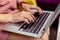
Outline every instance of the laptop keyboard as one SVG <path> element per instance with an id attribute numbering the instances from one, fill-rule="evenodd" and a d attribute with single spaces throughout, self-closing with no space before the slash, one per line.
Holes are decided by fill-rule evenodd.
<path id="1" fill-rule="evenodd" d="M 38 34 L 41 28 L 48 17 L 50 13 L 46 12 L 44 12 L 40 15 L 36 14 L 34 16 L 36 17 L 35 22 L 34 22 L 30 24 L 26 24 L 26 23 L 22 25 L 19 29 L 19 32 L 21 30 L 25 32 L 33 33 Z"/>

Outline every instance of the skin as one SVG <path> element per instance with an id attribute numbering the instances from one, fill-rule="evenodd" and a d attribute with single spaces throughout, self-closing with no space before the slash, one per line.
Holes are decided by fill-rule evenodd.
<path id="1" fill-rule="evenodd" d="M 12 15 L 16 16 L 12 18 L 15 20 L 17 21 L 15 22 L 25 22 L 29 24 L 29 23 L 34 22 L 35 18 L 32 13 L 25 11 L 23 11 L 18 13 L 15 15 L 16 14 L 12 14 Z M 20 13 L 20 14 L 19 15 L 19 13 Z M 28 17 L 29 17 L 29 18 L 28 19 Z"/>
<path id="2" fill-rule="evenodd" d="M 43 13 L 42 12 L 42 9 L 39 7 L 32 5 L 30 5 L 23 3 L 22 6 L 25 10 L 30 12 L 33 13 L 35 12 L 31 11 L 32 9 L 37 10 L 38 10 L 39 14 Z"/>
<path id="3" fill-rule="evenodd" d="M 33 14 L 34 12 L 31 11 L 30 9 L 37 9 L 40 15 L 42 12 L 41 8 L 37 7 L 38 6 L 28 5 L 28 4 L 24 4 L 23 2 L 22 6 L 24 8 L 25 11 L 19 12 L 19 10 L 17 9 L 17 5 L 16 2 L 18 2 L 19 3 L 22 2 L 22 0 L 6 0 L 4 1 L 4 0 L 0 0 L 0 5 L 4 5 L 4 6 L 0 7 L 0 13 L 5 13 L 5 14 L 0 15 L 1 17 L 0 19 L 1 20 L 1 18 L 5 17 L 6 18 L 6 20 L 4 18 L 3 21 L 0 21 L 0 22 L 20 22 L 23 21 L 25 22 L 28 23 L 28 24 L 32 22 L 34 22 L 35 18 Z M 14 8 L 15 10 L 12 11 L 10 8 Z M 6 16 L 9 15 L 9 17 Z M 11 18 L 8 20 L 8 18 Z M 7 12 L 8 14 L 6 14 Z M 11 17 L 11 16 L 13 16 Z M 12 20 L 10 21 L 10 20 Z M 6 15 L 5 14 L 6 14 Z M 4 15 L 5 15 L 5 16 Z M 26 15 L 27 15 L 27 16 Z M 17 18 L 18 18 L 18 19 Z M 13 21 L 14 20 L 14 21 Z"/>
<path id="4" fill-rule="evenodd" d="M 4 14 L 0 14 L 0 22 L 14 22 L 12 23 L 17 22 L 25 22 L 29 24 L 32 22 L 34 22 L 35 18 L 33 14 L 34 12 L 31 11 L 31 9 L 37 9 L 40 15 L 42 12 L 41 8 L 36 6 L 25 4 L 23 2 L 22 7 L 23 7 L 25 11 L 19 12 L 18 8 L 17 10 L 17 6 L 16 2 L 20 3 L 21 2 L 24 0 L 16 0 L 18 1 L 14 0 L 0 0 L 0 5 L 5 5 L 2 7 L 0 7 L 0 13 L 6 13 Z M 43 38 L 48 37 L 49 34 L 44 36 L 40 39 L 38 40 L 46 40 Z M 8 8 L 14 8 L 16 10 L 13 11 L 10 9 Z M 2 40 L 1 37 L 0 40 Z M 8 13 L 8 14 L 7 15 L 7 13 Z M 5 20 L 5 18 L 6 18 L 6 19 Z M 49 32 L 48 31 L 48 33 L 49 33 Z M 20 35 L 20 37 L 21 37 L 21 36 Z M 27 36 L 27 38 L 28 38 L 28 37 Z M 29 36 L 29 38 L 30 38 L 30 37 Z M 19 37 L 19 39 L 20 39 L 20 38 Z M 31 39 L 32 39 L 32 38 L 31 37 Z"/>

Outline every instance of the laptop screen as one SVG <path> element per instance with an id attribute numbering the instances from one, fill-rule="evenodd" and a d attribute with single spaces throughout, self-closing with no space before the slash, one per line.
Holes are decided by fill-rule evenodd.
<path id="1" fill-rule="evenodd" d="M 59 19 L 58 30 L 57 36 L 57 40 L 60 40 L 60 17 Z"/>
<path id="2" fill-rule="evenodd" d="M 59 20 L 58 29 L 57 36 L 57 40 L 60 40 L 60 18 L 59 16 Z M 58 5 L 57 10 L 59 10 L 59 14 L 60 12 L 60 3 L 59 6 Z"/>

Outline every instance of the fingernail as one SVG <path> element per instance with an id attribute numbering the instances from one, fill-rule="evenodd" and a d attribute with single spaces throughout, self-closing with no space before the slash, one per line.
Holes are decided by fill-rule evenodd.
<path id="1" fill-rule="evenodd" d="M 35 22 L 35 20 L 32 21 Z"/>

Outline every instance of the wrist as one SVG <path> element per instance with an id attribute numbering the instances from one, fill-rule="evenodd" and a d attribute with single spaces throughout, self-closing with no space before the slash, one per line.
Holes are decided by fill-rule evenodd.
<path id="1" fill-rule="evenodd" d="M 7 22 L 13 22 L 13 15 L 10 14 L 6 17 L 8 17 L 7 20 Z"/>
<path id="2" fill-rule="evenodd" d="M 0 22 L 12 22 L 12 15 L 8 14 L 0 14 Z"/>
<path id="3" fill-rule="evenodd" d="M 18 22 L 19 16 L 19 14 L 12 14 L 12 22 Z"/>

